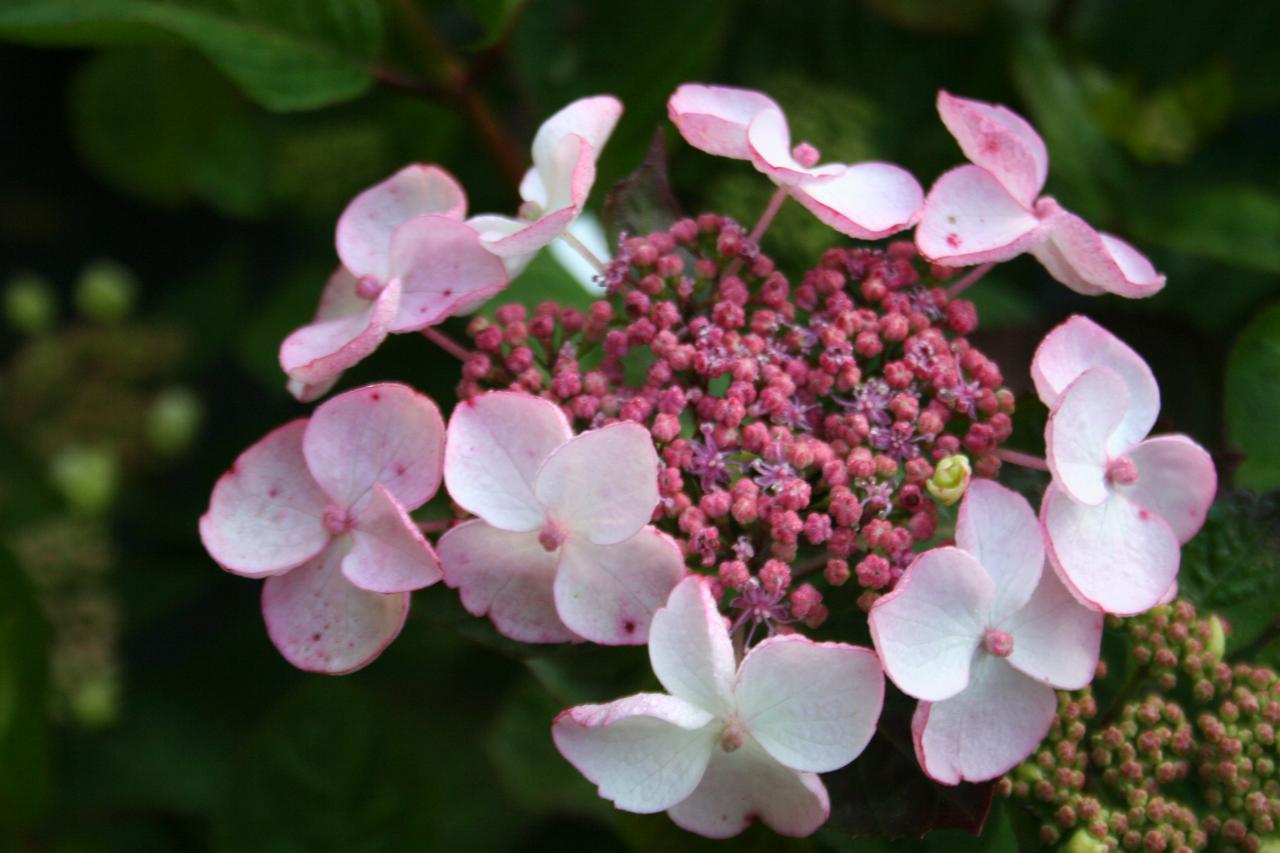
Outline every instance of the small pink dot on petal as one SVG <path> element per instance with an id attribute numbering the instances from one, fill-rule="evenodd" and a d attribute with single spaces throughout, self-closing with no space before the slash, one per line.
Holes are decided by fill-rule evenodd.
<path id="1" fill-rule="evenodd" d="M 957 248 L 961 245 L 962 241 L 958 234 L 953 232 L 948 234 L 946 237 L 947 244 L 952 248 Z"/>

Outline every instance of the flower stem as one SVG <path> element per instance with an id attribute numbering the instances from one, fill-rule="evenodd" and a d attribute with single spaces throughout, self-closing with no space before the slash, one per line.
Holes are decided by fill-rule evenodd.
<path id="1" fill-rule="evenodd" d="M 947 293 L 949 297 L 954 298 L 981 279 L 995 266 L 995 262 L 989 262 L 973 268 L 960 279 L 948 288 Z"/>
<path id="2" fill-rule="evenodd" d="M 787 189 L 783 187 L 778 187 L 771 198 L 749 235 L 751 240 L 758 243 L 761 238 L 771 224 L 788 195 Z"/>
<path id="3" fill-rule="evenodd" d="M 1040 457 L 1018 451 L 1002 448 L 996 451 L 996 456 L 1003 461 L 1031 469 L 1048 472 L 1049 470 L 1046 460 Z"/>
<path id="4" fill-rule="evenodd" d="M 441 533 L 447 531 L 453 523 L 453 519 L 438 519 L 417 522 L 417 525 L 420 531 L 425 534 L 436 533 Z"/>
<path id="5" fill-rule="evenodd" d="M 445 333 L 434 327 L 428 327 L 421 330 L 422 335 L 445 351 L 464 362 L 470 355 L 470 352 L 464 347 Z"/>
<path id="6" fill-rule="evenodd" d="M 599 273 L 603 274 L 606 269 L 606 263 L 597 256 L 587 247 L 567 230 L 559 236 L 563 241 L 577 252 L 582 257 Z"/>

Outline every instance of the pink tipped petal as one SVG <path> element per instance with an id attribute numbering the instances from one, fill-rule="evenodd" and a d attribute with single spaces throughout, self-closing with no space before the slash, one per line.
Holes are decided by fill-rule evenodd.
<path id="1" fill-rule="evenodd" d="M 1078 502 L 1096 506 L 1106 500 L 1110 493 L 1107 477 L 1109 438 L 1123 422 L 1129 401 L 1127 385 L 1119 374 L 1107 367 L 1094 367 L 1083 372 L 1058 398 L 1051 411 L 1045 434 L 1047 464 L 1058 483 Z"/>
<path id="2" fill-rule="evenodd" d="M 1123 453 L 1146 436 L 1155 422 L 1160 408 L 1159 388 L 1150 369 L 1140 355 L 1107 330 L 1082 315 L 1075 315 L 1051 331 L 1040 344 L 1033 359 L 1031 371 L 1038 395 L 1046 406 L 1053 407 L 1061 393 L 1085 371 L 1093 367 L 1106 367 L 1116 372 L 1124 379 L 1129 395 L 1123 421 L 1110 436 L 1108 450 L 1113 456 Z"/>
<path id="3" fill-rule="evenodd" d="M 1148 439 L 1133 447 L 1127 454 L 1137 467 L 1138 480 L 1130 486 L 1120 485 L 1116 488 L 1136 504 L 1162 517 L 1169 525 L 1180 543 L 1188 542 L 1202 526 L 1217 489 L 1217 477 L 1212 459 L 1204 449 L 1189 438 L 1179 435 L 1167 435 Z"/>
<path id="4" fill-rule="evenodd" d="M 790 837 L 807 837 L 824 824 L 830 812 L 829 796 L 817 774 L 792 770 L 781 765 L 748 737 L 745 743 L 732 753 L 716 747 L 700 783 L 690 796 L 668 810 L 669 817 L 681 828 L 710 838 L 721 839 L 737 835 L 749 827 L 757 818 L 778 834 Z"/>
<path id="5" fill-rule="evenodd" d="M 935 701 L 951 697 L 963 690 L 968 682 L 971 661 L 982 640 L 996 588 L 991 577 L 971 554 L 954 547 L 943 547 L 924 552 L 912 564 L 892 592 L 877 600 L 869 614 L 871 633 L 887 674 L 901 690 L 915 697 Z"/>
<path id="6" fill-rule="evenodd" d="M 331 538 L 322 521 L 328 499 L 305 465 L 302 448 L 307 421 L 301 418 L 277 429 L 246 450 L 214 487 L 209 508 L 199 523 L 201 540 L 211 556 L 228 571 L 252 577 L 278 574 L 317 556 L 328 544 Z"/>
<path id="7" fill-rule="evenodd" d="M 360 301 L 364 308 L 355 314 L 314 322 L 298 329 L 284 340 L 279 351 L 280 365 L 291 379 L 305 385 L 318 385 L 337 378 L 341 373 L 373 353 L 386 337 L 389 327 L 399 308 L 400 286 L 399 281 L 391 281 L 372 302 Z"/>
<path id="8" fill-rule="evenodd" d="M 462 188 L 449 173 L 435 166 L 413 164 L 402 169 L 393 176 L 361 193 L 347 207 L 338 221 L 336 238 L 338 254 L 347 268 L 359 278 L 369 277 L 384 284 L 390 278 L 388 257 L 394 231 L 411 218 L 423 214 L 436 214 L 459 220 L 465 216 L 466 198 Z"/>
<path id="9" fill-rule="evenodd" d="M 1171 527 L 1157 514 L 1141 507 L 1121 494 L 1114 494 L 1099 506 L 1089 506 L 1075 501 L 1059 485 L 1051 484 L 1044 496 L 1041 509 L 1041 520 L 1046 532 L 1049 556 L 1060 577 L 1080 600 L 1100 610 L 1121 615 L 1132 615 L 1146 611 L 1157 603 L 1175 579 L 1180 559 L 1179 542 Z"/>
<path id="10" fill-rule="evenodd" d="M 382 484 L 375 484 L 370 499 L 351 532 L 354 545 L 343 561 L 342 569 L 348 580 L 361 589 L 383 593 L 406 592 L 426 587 L 440 580 L 442 573 L 437 556 L 414 522 Z"/>
<path id="11" fill-rule="evenodd" d="M 597 152 L 583 137 L 571 134 L 560 138 L 542 161 L 527 173 L 520 186 L 521 196 L 541 209 L 544 217 L 560 211 L 570 210 L 576 216 L 585 204 L 595 180 Z"/>
<path id="12" fill-rule="evenodd" d="M 748 128 L 753 118 L 763 110 L 780 110 L 776 102 L 760 92 L 738 88 L 697 84 L 684 84 L 675 91 L 668 101 L 668 115 L 686 141 L 696 148 L 713 155 L 745 160 L 752 160 L 752 151 L 747 138 Z"/>
<path id="13" fill-rule="evenodd" d="M 945 784 L 983 781 L 995 778 L 1011 769 L 1032 753 L 1048 733 L 1057 709 L 1057 699 L 1054 689 L 1025 675 L 994 656 L 983 654 L 974 663 L 969 686 L 959 695 L 941 702 L 921 702 L 913 719 L 913 730 L 918 760 L 929 777 Z"/>
<path id="14" fill-rule="evenodd" d="M 915 178 L 898 166 L 885 163 L 867 162 L 847 166 L 839 176 L 828 180 L 808 182 L 792 188 L 792 196 L 821 221 L 839 232 L 859 239 L 874 240 L 888 236 L 910 226 L 923 205 L 923 192 Z"/>
<path id="15" fill-rule="evenodd" d="M 490 230 L 490 237 L 486 239 L 484 245 L 488 250 L 505 259 L 529 257 L 565 232 L 578 214 L 578 208 L 566 207 L 547 214 L 532 222 L 523 225 L 519 229 L 505 236 L 491 236 L 497 233 Z"/>
<path id="16" fill-rule="evenodd" d="M 534 494 L 534 484 L 538 469 L 552 452 L 573 437 L 568 420 L 559 407 L 547 400 L 516 392 L 496 391 L 463 401 L 454 410 L 449 423 L 445 455 L 444 476 L 449 495 L 460 506 L 498 528 L 516 531 L 540 530 L 544 522 L 544 512 Z"/>
<path id="17" fill-rule="evenodd" d="M 532 146 L 532 154 L 535 168 L 544 172 L 544 164 L 555 157 L 557 149 L 563 139 L 571 135 L 581 138 L 591 150 L 593 158 L 597 156 L 612 133 L 623 111 L 622 103 L 613 96 L 601 95 L 579 99 L 566 106 L 545 121 L 535 135 Z"/>
<path id="18" fill-rule="evenodd" d="M 659 462 L 650 433 L 642 426 L 632 423 L 617 423 L 577 435 L 552 453 L 539 469 L 535 483 L 535 494 L 552 519 L 594 543 L 604 545 L 619 543 L 632 536 L 648 522 L 659 499 L 657 483 Z"/>
<path id="19" fill-rule="evenodd" d="M 505 288 L 508 282 L 506 268 L 502 261 L 485 248 L 478 233 L 466 223 L 441 216 L 418 216 L 397 229 L 391 243 L 392 272 L 401 281 L 402 289 L 399 310 L 391 325 L 391 332 L 418 330 L 440 322 L 447 317 L 459 313 Z"/>
<path id="20" fill-rule="evenodd" d="M 1044 185 L 1048 170 L 1048 154 L 1043 140 L 1027 121 L 1004 106 L 954 96 L 941 90 L 937 99 L 937 109 L 942 120 L 970 162 L 988 171 L 1024 206 L 1031 207 Z"/>
<path id="21" fill-rule="evenodd" d="M 529 252 L 518 252 L 510 251 L 511 247 L 504 243 L 506 237 L 510 237 L 525 228 L 525 224 L 516 219 L 492 214 L 486 214 L 472 217 L 466 223 L 478 233 L 485 248 L 500 256 L 507 270 L 508 279 L 513 280 L 524 270 L 536 254 L 536 249 Z"/>
<path id="22" fill-rule="evenodd" d="M 1032 678 L 1059 689 L 1077 690 L 1090 683 L 1095 675 L 1099 656 L 1104 614 L 1089 609 L 1080 604 L 1052 571 L 1045 571 L 1030 601 L 1020 610 L 1001 622 L 996 626 L 1013 636 L 1013 649 L 1007 660 L 1009 664 Z"/>
<path id="23" fill-rule="evenodd" d="M 759 171 L 767 175 L 779 185 L 790 186 L 834 178 L 842 173 L 845 167 L 839 164 L 830 164 L 808 168 L 797 162 L 792 155 L 790 133 L 785 116 L 779 108 L 762 109 L 748 125 L 747 136 L 752 162 Z"/>
<path id="24" fill-rule="evenodd" d="M 604 705 L 582 705 L 560 713 L 552 725 L 552 737 L 561 754 L 590 781 L 598 786 L 598 794 L 622 810 L 649 814 L 667 809 L 688 797 L 702 779 L 719 733 L 712 715 L 680 699 L 662 694 L 639 694 Z"/>
<path id="25" fill-rule="evenodd" d="M 1102 290 L 1129 298 L 1141 298 L 1153 295 L 1165 286 L 1165 278 L 1156 272 L 1148 260 L 1131 246 L 1115 237 L 1098 232 L 1077 216 L 1063 209 L 1051 200 L 1044 200 L 1038 205 L 1048 224 L 1045 244 L 1033 252 L 1055 279 L 1086 295 Z"/>
<path id="26" fill-rule="evenodd" d="M 505 532 L 476 519 L 448 530 L 436 544 L 447 586 L 459 590 L 462 604 L 474 616 L 488 615 L 498 632 L 520 643 L 559 643 L 577 640 L 576 635 L 565 626 L 556 611 L 552 590 L 560 555 L 548 552 L 539 544 L 537 534 Z"/>
<path id="27" fill-rule="evenodd" d="M 685 574 L 683 559 L 674 540 L 649 525 L 626 541 L 611 545 L 599 545 L 571 538 L 561 550 L 561 560 L 554 587 L 556 609 L 560 617 L 571 630 L 590 641 L 605 645 L 643 644 L 647 641 L 654 612 L 666 602 L 672 590 Z"/>
<path id="28" fill-rule="evenodd" d="M 665 605 L 654 614 L 649 630 L 649 654 L 653 671 L 662 685 L 672 694 L 721 717 L 731 713 L 736 663 L 726 626 L 704 577 L 693 574 L 676 585 Z"/>
<path id="29" fill-rule="evenodd" d="M 334 545 L 316 558 L 285 574 L 268 578 L 262 591 L 262 608 L 269 636 L 286 660 L 299 669 L 329 674 L 345 674 L 361 668 L 377 657 L 399 634 L 408 611 L 409 597 L 407 593 L 383 594 L 362 590 L 352 584 L 341 572 L 342 549 Z"/>
<path id="30" fill-rule="evenodd" d="M 326 380 L 316 383 L 304 383 L 291 379 L 286 382 L 286 390 L 297 400 L 304 403 L 312 402 L 322 397 L 330 391 L 338 382 L 340 375 L 335 375 Z"/>
<path id="31" fill-rule="evenodd" d="M 915 232 L 917 245 L 923 255 L 931 261 L 957 266 L 1006 261 L 1027 251 L 1043 238 L 1042 224 L 1032 211 L 1020 203 L 989 173 L 976 166 L 964 165 L 945 173 L 935 182 L 923 204 L 920 221 Z"/>
<path id="32" fill-rule="evenodd" d="M 765 640 L 751 649 L 740 666 L 736 691 L 740 719 L 750 735 L 779 763 L 795 770 L 826 773 L 844 766 L 860 755 L 874 734 L 883 702 L 885 678 L 876 654 L 870 649 L 838 643 L 815 643 L 799 635 L 781 635 Z"/>
<path id="33" fill-rule="evenodd" d="M 303 450 L 312 474 L 338 506 L 359 515 L 375 484 L 382 484 L 394 499 L 409 512 L 433 497 L 439 486 L 443 461 L 444 425 L 437 406 L 427 397 L 399 383 L 380 383 L 355 389 L 334 397 L 317 408 L 306 431 Z"/>
<path id="34" fill-rule="evenodd" d="M 959 548 L 973 556 L 994 582 L 994 596 L 991 608 L 991 618 L 998 619 L 1021 608 L 1031 597 L 1039 581 L 1045 558 L 1045 552 L 1040 524 L 1034 511 L 1024 497 L 990 480 L 974 479 L 968 488 L 959 509 L 956 526 L 956 543 Z"/>

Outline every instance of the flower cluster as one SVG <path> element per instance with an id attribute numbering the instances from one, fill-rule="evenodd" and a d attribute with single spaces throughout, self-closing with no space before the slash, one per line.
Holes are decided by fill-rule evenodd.
<path id="1" fill-rule="evenodd" d="M 457 405 L 445 423 L 434 403 L 399 384 L 347 390 L 251 447 L 217 486 L 200 530 L 209 553 L 228 571 L 262 579 L 267 632 L 285 657 L 301 668 L 341 673 L 368 664 L 402 629 L 411 591 L 441 580 L 500 633 L 522 643 L 646 644 L 655 675 L 666 691 L 565 710 L 551 726 L 559 751 L 622 810 L 668 813 L 679 826 L 710 837 L 734 836 L 756 817 L 781 834 L 809 835 L 827 819 L 831 802 L 820 776 L 855 761 L 875 734 L 888 678 L 919 702 L 912 727 L 920 769 L 941 784 L 998 779 L 1064 730 L 1057 690 L 1087 691 L 1098 665 L 1105 614 L 1138 614 L 1175 595 L 1179 548 L 1201 525 L 1217 484 L 1208 454 L 1184 436 L 1147 438 L 1160 406 L 1153 376 L 1136 353 L 1092 321 L 1074 316 L 1045 338 L 1030 369 L 1040 398 L 1050 410 L 1042 467 L 1053 474 L 1037 515 L 1026 498 L 994 482 L 1004 462 L 1028 459 L 1004 450 L 1015 402 L 999 367 L 969 341 L 979 322 L 974 304 L 957 297 L 995 262 L 1031 250 L 1058 280 L 1080 292 L 1148 296 L 1164 284 L 1143 256 L 1039 195 L 1048 155 L 1031 126 L 1005 108 L 941 94 L 938 112 L 972 163 L 943 175 L 926 196 L 911 174 L 889 163 L 824 164 L 811 143 L 793 145 L 782 108 L 760 92 L 688 83 L 670 97 L 669 117 L 693 148 L 750 163 L 778 188 L 753 230 L 711 212 L 647 235 L 620 235 L 614 258 L 594 258 L 564 232 L 588 200 L 598 155 L 622 110 L 612 97 L 585 98 L 554 115 L 536 135 L 518 217 L 467 216 L 463 189 L 439 166 L 412 165 L 354 199 L 337 224 L 338 269 L 325 288 L 315 320 L 286 339 L 279 355 L 295 396 L 316 399 L 389 334 L 419 331 L 462 359 Z M 501 292 L 538 249 L 561 236 L 596 266 L 606 293 L 586 309 L 508 304 L 469 321 L 469 350 L 432 328 Z M 787 198 L 845 236 L 876 241 L 915 226 L 915 240 L 831 249 L 797 278 L 777 269 L 759 242 Z M 419 525 L 410 517 L 443 483 L 456 511 L 447 523 Z M 1078 791 L 1079 736 L 1053 789 Z M 834 637 L 871 637 L 874 648 L 805 637 L 819 626 Z M 957 265 L 983 264 L 953 282 Z"/>
<path id="2" fill-rule="evenodd" d="M 1193 605 L 1182 599 L 1116 625 L 1129 639 L 1130 687 L 1107 709 L 1100 709 L 1091 689 L 1059 694 L 1058 710 L 1048 737 L 1034 755 L 999 783 L 1001 792 L 1027 805 L 1043 822 L 1039 832 L 1045 844 L 1067 839 L 1070 850 L 1262 850 L 1274 835 L 1280 812 L 1276 727 L 1280 722 L 1280 680 L 1271 669 L 1223 662 L 1223 626 L 1216 616 L 1199 617 Z"/>

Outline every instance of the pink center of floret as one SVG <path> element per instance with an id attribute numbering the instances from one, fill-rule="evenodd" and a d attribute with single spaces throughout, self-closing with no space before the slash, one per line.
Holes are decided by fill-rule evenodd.
<path id="1" fill-rule="evenodd" d="M 741 724 L 735 719 L 729 721 L 722 733 L 720 739 L 720 746 L 726 752 L 733 752 L 740 748 L 744 742 L 744 733 Z"/>
<path id="2" fill-rule="evenodd" d="M 796 162 L 804 168 L 812 168 L 818 164 L 820 157 L 820 152 L 816 147 L 807 142 L 802 142 L 793 148 L 792 155 Z"/>
<path id="3" fill-rule="evenodd" d="M 383 283 L 377 280 L 375 277 L 366 275 L 359 278 L 356 284 L 356 294 L 362 299 L 373 301 L 379 295 L 384 288 Z"/>
<path id="4" fill-rule="evenodd" d="M 555 520 L 548 520 L 538 536 L 539 542 L 546 551 L 553 552 L 562 546 L 568 535 L 568 531 L 562 524 Z"/>
<path id="5" fill-rule="evenodd" d="M 1122 456 L 1108 462 L 1106 475 L 1109 482 L 1119 485 L 1131 485 L 1138 479 L 1138 469 L 1136 464 L 1130 457 Z"/>
<path id="6" fill-rule="evenodd" d="M 983 639 L 983 647 L 988 653 L 1001 658 L 1007 657 L 1012 653 L 1014 644 L 1012 635 L 1008 632 L 992 629 L 988 629 Z"/>
<path id="7" fill-rule="evenodd" d="M 336 505 L 329 505 L 323 513 L 323 523 L 326 530 L 334 536 L 342 535 L 350 531 L 354 526 L 355 520 L 347 510 Z"/>

